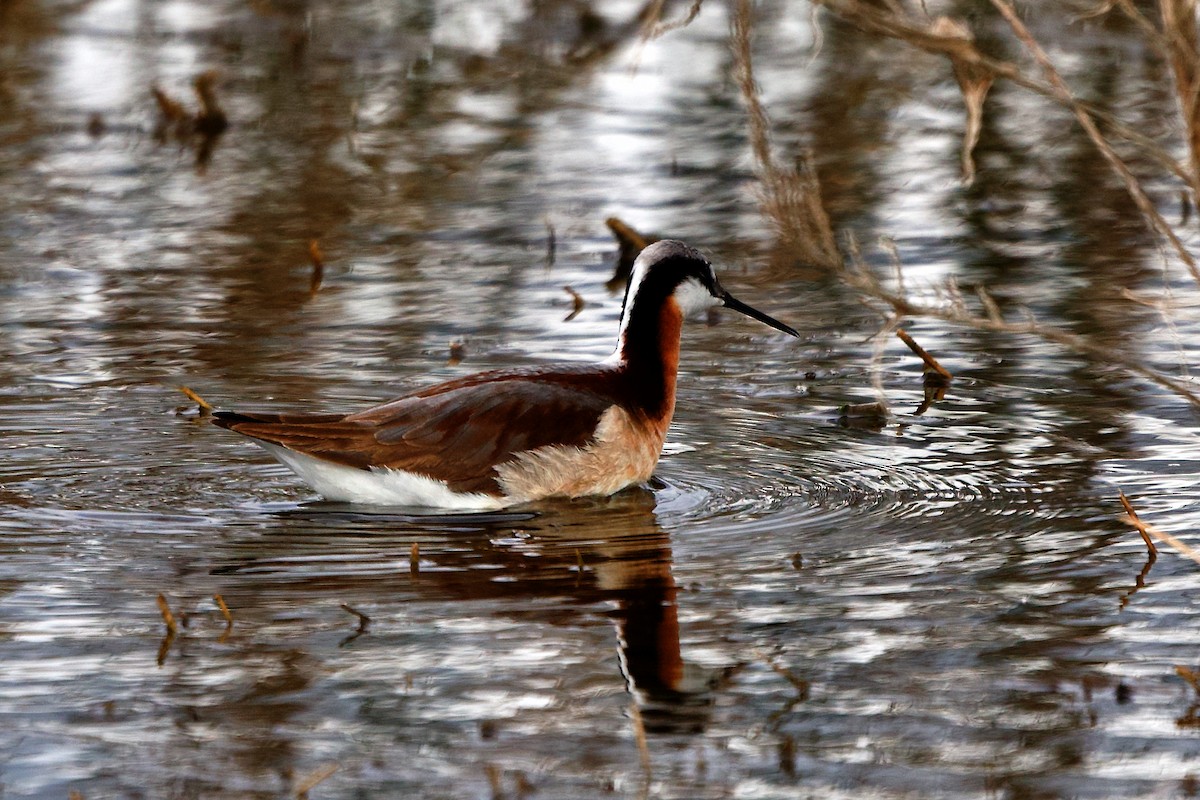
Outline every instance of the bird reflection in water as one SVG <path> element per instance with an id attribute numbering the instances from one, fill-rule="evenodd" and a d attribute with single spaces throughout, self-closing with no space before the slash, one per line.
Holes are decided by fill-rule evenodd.
<path id="1" fill-rule="evenodd" d="M 448 610 L 469 608 L 463 603 L 505 601 L 487 605 L 488 614 L 514 614 L 524 622 L 543 614 L 557 625 L 567 616 L 594 614 L 597 607 L 611 606 L 607 615 L 615 625 L 619 667 L 648 732 L 702 732 L 716 693 L 733 668 L 713 670 L 686 661 L 681 652 L 677 597 L 669 535 L 656 520 L 654 492 L 638 487 L 609 498 L 542 503 L 536 513 L 509 512 L 447 516 L 406 516 L 383 510 L 373 514 L 362 507 L 322 503 L 302 506 L 278 515 L 280 529 L 273 535 L 236 545 L 229 561 L 213 571 L 229 583 L 221 589 L 230 605 L 313 603 L 317 595 L 371 610 L 373 620 L 402 613 L 405 602 L 446 601 Z M 408 554 L 412 542 L 420 542 L 420 569 L 410 568 Z M 531 600 L 563 598 L 551 607 Z M 354 640 L 352 648 L 369 642 L 370 635 Z"/>

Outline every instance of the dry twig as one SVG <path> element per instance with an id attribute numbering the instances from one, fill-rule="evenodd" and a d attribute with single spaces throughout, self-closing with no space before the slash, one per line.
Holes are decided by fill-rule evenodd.
<path id="1" fill-rule="evenodd" d="M 158 593 L 156 600 L 159 610 L 167 629 L 168 633 L 173 636 L 177 631 L 177 624 L 175 618 L 170 609 L 168 602 L 163 594 Z"/>
<path id="2" fill-rule="evenodd" d="M 310 295 L 314 295 L 318 292 L 322 285 L 324 276 L 324 264 L 323 255 L 317 239 L 310 239 L 308 243 L 308 253 L 312 268 L 309 291 Z"/>
<path id="3" fill-rule="evenodd" d="M 298 800 L 306 800 L 309 792 L 318 785 L 336 773 L 339 768 L 339 764 L 328 764 L 314 770 L 296 783 L 294 793 L 294 797 Z"/>
<path id="4" fill-rule="evenodd" d="M 842 260 L 837 248 L 831 224 L 822 201 L 819 182 L 810 153 L 802 153 L 796 158 L 796 169 L 781 168 L 773 159 L 769 135 L 770 125 L 753 76 L 751 39 L 752 11 L 750 0 L 738 0 L 734 16 L 732 36 L 736 78 L 747 112 L 751 146 L 760 177 L 760 202 L 763 212 L 775 227 L 779 242 L 800 261 L 826 268 L 835 268 L 841 265 Z"/>
<path id="5" fill-rule="evenodd" d="M 1195 280 L 1200 284 L 1200 268 L 1171 227 L 1159 213 L 1133 174 L 1100 132 L 1091 114 L 1075 99 L 1073 94 L 1044 51 L 1006 0 L 991 0 L 992 5 L 1000 11 L 1014 32 L 1042 68 L 1058 99 L 1072 111 L 1088 136 L 1104 158 L 1123 181 L 1129 194 L 1151 227 L 1169 241 Z"/>
<path id="6" fill-rule="evenodd" d="M 1191 546 L 1174 536 L 1141 521 L 1136 514 L 1127 498 L 1121 493 L 1120 498 L 1129 515 L 1128 522 L 1139 530 L 1145 540 L 1149 549 L 1156 554 L 1158 548 L 1149 540 L 1153 539 L 1170 546 L 1181 555 L 1195 562 L 1200 564 L 1200 552 Z"/>
<path id="7" fill-rule="evenodd" d="M 1142 523 L 1131 503 L 1123 492 L 1119 492 L 1119 498 L 1128 515 L 1128 522 L 1136 528 L 1143 539 L 1148 550 L 1149 562 L 1152 563 L 1157 559 L 1157 548 L 1147 530 L 1146 524 Z"/>
<path id="8" fill-rule="evenodd" d="M 896 330 L 896 336 L 902 340 L 924 363 L 927 371 L 932 371 L 940 375 L 947 381 L 952 379 L 953 375 L 947 370 L 930 354 L 921 347 L 903 328 Z"/>
<path id="9" fill-rule="evenodd" d="M 570 321 L 577 317 L 585 306 L 585 301 L 583 297 L 569 285 L 566 285 L 562 288 L 571 296 L 573 305 L 572 310 L 564 319 L 564 321 Z"/>
<path id="10" fill-rule="evenodd" d="M 207 402 L 201 397 L 187 386 L 178 386 L 178 390 L 186 396 L 190 400 L 199 406 L 199 410 L 202 415 L 209 413 L 213 410 L 213 406 Z"/>
<path id="11" fill-rule="evenodd" d="M 946 301 L 941 305 L 923 304 L 885 288 L 877 277 L 862 262 L 852 258 L 841 274 L 843 281 L 869 299 L 878 301 L 891 309 L 884 314 L 901 317 L 910 316 L 938 319 L 979 330 L 1011 334 L 1031 335 L 1060 345 L 1080 354 L 1102 361 L 1168 389 L 1200 408 L 1200 397 L 1188 383 L 1162 373 L 1146 365 L 1142 360 L 1094 343 L 1085 337 L 1043 325 L 1031 318 L 1021 322 L 1010 322 L 1001 317 L 993 304 L 984 303 L 988 311 L 985 317 L 970 312 L 956 286 L 949 284 L 941 289 Z"/>
<path id="12" fill-rule="evenodd" d="M 1191 686 L 1198 696 L 1200 696 L 1200 674 L 1190 668 L 1183 666 L 1176 666 L 1175 669 L 1176 674 Z"/>

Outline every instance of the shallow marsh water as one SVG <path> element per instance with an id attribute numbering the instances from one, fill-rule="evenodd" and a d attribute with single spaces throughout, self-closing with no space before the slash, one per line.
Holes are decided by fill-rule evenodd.
<path id="1" fill-rule="evenodd" d="M 727 9 L 709 3 L 692 26 L 643 45 L 636 37 L 638 4 L 364 3 L 0 2 L 0 797 L 286 797 L 318 779 L 309 797 L 1068 798 L 1192 796 L 1200 773 L 1198 700 L 1174 670 L 1200 662 L 1197 566 L 1165 550 L 1144 578 L 1145 546 L 1119 518 L 1123 489 L 1148 521 L 1191 542 L 1200 511 L 1197 417 L 1182 399 L 1047 343 L 910 319 L 905 327 L 956 375 L 945 397 L 923 413 L 921 363 L 896 340 L 874 352 L 881 318 L 843 285 L 773 259 L 730 65 Z M 1170 370 L 1195 363 L 1200 334 L 1196 284 L 1158 253 L 1121 189 L 1063 112 L 999 85 L 980 145 L 978 181 L 967 191 L 956 180 L 961 105 L 946 65 L 828 22 L 816 51 L 806 5 L 767 2 L 758 9 L 757 70 L 782 154 L 801 141 L 815 147 L 831 213 L 887 271 L 878 236 L 893 237 L 915 291 L 948 277 L 988 286 L 1000 303 Z M 437 517 L 323 504 L 253 446 L 207 424 L 173 387 L 186 384 L 221 407 L 357 408 L 438 379 L 496 366 L 604 357 L 611 349 L 621 298 L 606 287 L 616 250 L 602 223 L 608 215 L 706 248 L 737 295 L 802 330 L 797 341 L 732 315 L 686 328 L 678 413 L 655 485 L 608 499 L 547 503 L 498 515 Z M 1125 30 L 1076 24 L 1063 48 L 1076 89 L 1159 134 L 1174 112 L 1164 70 Z M 190 80 L 213 67 L 231 124 L 202 166 L 191 147 L 155 141 L 151 81 L 188 104 Z M 875 370 L 895 415 L 883 427 L 842 424 L 839 406 L 875 400 Z M 328 263 L 320 291 L 309 293 L 308 239 L 319 238 Z M 1169 315 L 1122 295 L 1123 288 L 1176 299 Z M 179 635 L 164 641 L 158 593 L 182 620 Z M 230 630 L 211 597 L 219 593 L 234 614 Z M 573 319 L 568 284 L 586 300 Z M 1167 209 L 1175 189 L 1151 183 Z"/>

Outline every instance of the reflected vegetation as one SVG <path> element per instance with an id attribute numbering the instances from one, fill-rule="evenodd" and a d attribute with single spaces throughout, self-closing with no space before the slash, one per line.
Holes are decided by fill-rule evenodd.
<path id="1" fill-rule="evenodd" d="M 1200 516 L 1196 411 L 1166 376 L 1188 385 L 1200 342 L 1200 288 L 1067 105 L 1027 85 L 1045 79 L 995 2 L 821 2 L 702 3 L 688 24 L 645 39 L 656 23 L 689 20 L 694 2 L 192 2 L 0 0 L 0 652 L 0 796 L 19 797 L 449 797 L 1080 798 L 1193 796 L 1198 790 L 1196 565 L 1164 545 L 1152 561 L 1116 498 L 1124 490 L 1145 522 L 1190 543 Z M 439 517 L 320 504 L 252 447 L 214 431 L 175 389 L 183 384 L 217 406 L 349 409 L 471 371 L 557 359 L 598 359 L 610 352 L 631 254 L 660 235 L 684 239 L 710 252 L 737 295 L 798 325 L 798 342 L 729 318 L 685 330 L 677 415 L 655 485 L 603 500 L 543 504 L 512 515 Z M 1142 34 L 1178 2 L 1021 7 L 1026 24 L 1190 252 L 1195 238 L 1178 80 L 1181 55 Z M 901 10 L 924 28 L 940 13 L 965 21 L 978 51 L 1029 80 L 996 79 L 983 106 L 973 182 L 961 181 L 964 102 L 945 55 L 865 24 Z M 765 195 L 762 146 L 777 169 L 815 178 L 839 246 L 907 306 L 882 301 L 831 268 L 802 263 L 769 213 L 804 199 Z M 917 312 L 961 302 L 971 320 Z M 892 335 L 900 326 L 952 379 Z M 748 91 L 762 103 L 762 138 L 747 115 Z M 176 626 L 168 635 L 155 599 L 162 594 Z M 1159 144 L 1178 171 L 1121 126 Z"/>

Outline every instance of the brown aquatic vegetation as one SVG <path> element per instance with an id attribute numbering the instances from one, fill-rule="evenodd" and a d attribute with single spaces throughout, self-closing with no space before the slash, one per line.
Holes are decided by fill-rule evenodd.
<path id="1" fill-rule="evenodd" d="M 155 599 L 166 627 L 166 633 L 161 641 L 156 657 L 156 665 L 162 666 L 177 633 L 177 624 L 174 616 L 164 595 L 160 592 Z"/>
<path id="2" fill-rule="evenodd" d="M 636 701 L 630 704 L 630 715 L 643 773 L 644 780 L 647 786 L 652 782 L 652 765 L 644 721 L 640 708 Z"/>
<path id="3" fill-rule="evenodd" d="M 993 74 L 959 51 L 950 51 L 946 53 L 950 60 L 966 106 L 967 116 L 961 153 L 961 166 L 963 182 L 968 185 L 974 181 L 975 166 L 972 154 L 981 134 L 984 102 L 995 78 Z M 937 36 L 962 39 L 973 50 L 974 37 L 968 26 L 960 21 L 940 16 L 930 28 L 930 32 Z"/>
<path id="4" fill-rule="evenodd" d="M 1012 28 L 1017 37 L 1030 52 L 1042 68 L 1058 99 L 1072 111 L 1092 142 L 1124 183 L 1131 197 L 1151 227 L 1169 241 L 1196 281 L 1200 284 L 1200 268 L 1171 227 L 1159 213 L 1135 176 L 1101 133 L 1094 119 L 1074 97 L 1071 91 L 1044 51 L 1006 0 L 991 0 L 993 6 L 998 9 Z"/>
<path id="5" fill-rule="evenodd" d="M 352 642 L 367 632 L 371 621 L 368 616 L 348 604 L 342 603 L 339 608 L 358 618 L 359 623 L 357 629 L 339 643 L 339 647 L 344 647 Z"/>
<path id="6" fill-rule="evenodd" d="M 1196 22 L 1196 0 L 1159 0 L 1158 4 L 1163 28 L 1162 37 L 1164 46 L 1175 80 L 1175 86 L 1184 125 L 1189 151 L 1189 161 L 1193 192 L 1200 198 L 1200 42 Z M 1123 0 L 1122 5 L 1127 14 L 1138 12 L 1129 0 Z"/>
<path id="7" fill-rule="evenodd" d="M 207 402 L 193 390 L 186 386 L 178 386 L 179 391 L 185 395 L 188 399 L 197 404 L 201 416 L 209 414 L 213 411 L 213 406 Z"/>
<path id="8" fill-rule="evenodd" d="M 1200 674 L 1190 668 L 1183 666 L 1175 666 L 1176 674 L 1184 680 L 1191 686 L 1198 696 L 1200 696 Z"/>
<path id="9" fill-rule="evenodd" d="M 156 84 L 152 84 L 150 89 L 159 110 L 159 117 L 153 132 L 154 138 L 162 144 L 173 138 L 185 146 L 195 150 L 197 169 L 202 172 L 207 166 L 221 136 L 228 127 L 228 118 L 220 104 L 216 94 L 216 85 L 220 75 L 214 70 L 208 70 L 197 76 L 192 83 L 200 109 L 193 115 L 184 106 Z"/>
<path id="10" fill-rule="evenodd" d="M 158 84 L 154 84 L 149 87 L 159 109 L 159 118 L 153 134 L 158 141 L 164 142 L 171 136 L 181 140 L 186 138 L 191 133 L 191 121 L 190 116 L 182 104 L 170 96 Z"/>
<path id="11" fill-rule="evenodd" d="M 947 381 L 952 379 L 953 375 L 947 370 L 930 354 L 923 348 L 903 329 L 896 329 L 896 336 L 902 340 L 924 363 L 926 370 L 934 372 L 938 374 Z"/>
<path id="12" fill-rule="evenodd" d="M 177 624 L 174 616 L 164 595 L 160 593 L 156 597 L 156 602 L 167 629 L 168 633 L 174 635 L 177 631 Z"/>
<path id="13" fill-rule="evenodd" d="M 662 13 L 667 0 L 656 0 L 646 13 L 642 28 L 642 34 L 645 39 L 656 39 L 669 32 L 689 25 L 699 14 L 703 4 L 703 0 L 694 0 L 685 15 L 677 20 L 666 22 L 662 21 Z"/>
<path id="14" fill-rule="evenodd" d="M 1044 80 L 1032 79 L 1016 64 L 986 56 L 976 48 L 964 23 L 938 20 L 931 25 L 906 13 L 896 2 L 880 5 L 854 0 L 813 0 L 842 19 L 867 32 L 898 39 L 922 50 L 949 57 L 963 91 L 969 117 L 963 146 L 972 145 L 973 104 L 983 105 L 985 76 L 1004 79 L 1049 98 L 1071 111 L 1088 137 L 1120 179 L 1149 226 L 1168 242 L 1196 281 L 1200 283 L 1200 269 L 1171 226 L 1163 219 L 1136 177 L 1100 130 L 1100 124 L 1111 134 L 1137 146 L 1139 154 L 1182 178 L 1196 192 L 1198 183 L 1195 151 L 1191 170 L 1179 164 L 1164 147 L 1113 117 L 1077 99 L 1044 51 L 1006 0 L 990 0 L 1043 72 Z M 1150 22 L 1141 18 L 1154 42 L 1164 42 L 1176 75 L 1190 143 L 1200 147 L 1200 134 L 1195 131 L 1200 122 L 1196 99 L 1200 84 L 1197 78 L 1194 13 L 1195 0 L 1159 0 L 1168 34 L 1160 34 Z M 1179 10 L 1183 5 L 1193 8 L 1190 17 Z M 1118 0 L 1117 4 L 1126 9 L 1132 8 L 1127 0 Z M 1170 33 L 1171 28 L 1188 29 L 1186 33 Z M 962 153 L 965 174 L 969 152 Z"/>
<path id="15" fill-rule="evenodd" d="M 234 620 L 230 610 L 223 598 L 221 594 L 214 594 L 213 599 L 221 612 L 226 623 L 226 627 L 218 641 L 222 643 L 226 642 L 232 632 L 234 624 Z"/>
<path id="16" fill-rule="evenodd" d="M 886 425 L 889 414 L 888 405 L 882 401 L 865 403 L 844 404 L 837 409 L 839 415 L 837 421 L 842 427 L 876 431 L 880 430 Z"/>
<path id="17" fill-rule="evenodd" d="M 634 262 L 643 249 L 650 244 L 659 241 L 658 237 L 643 234 L 616 217 L 609 217 L 605 223 L 618 243 L 618 257 L 613 276 L 609 280 L 606 285 L 610 290 L 623 290 L 631 275 Z"/>
<path id="18" fill-rule="evenodd" d="M 298 780 L 295 784 L 293 795 L 298 800 L 306 800 L 310 791 L 336 773 L 341 766 L 337 764 L 328 764 L 317 768 Z"/>
<path id="19" fill-rule="evenodd" d="M 1123 492 L 1119 492 L 1119 498 L 1128 515 L 1127 522 L 1136 528 L 1141 536 L 1147 547 L 1149 558 L 1149 563 L 1151 564 L 1157 559 L 1157 549 L 1152 538 L 1148 532 L 1147 527 L 1140 519 L 1131 503 Z"/>
<path id="20" fill-rule="evenodd" d="M 751 40 L 753 15 L 750 0 L 738 0 L 733 20 L 732 43 L 734 58 L 734 75 L 746 108 L 750 142 L 759 175 L 760 207 L 775 229 L 780 253 L 797 261 L 827 269 L 836 269 L 842 262 L 830 221 L 822 200 L 820 186 L 811 153 L 802 152 L 797 155 L 795 168 L 785 168 L 777 163 L 772 153 L 769 119 L 762 104 L 753 74 Z"/>
<path id="21" fill-rule="evenodd" d="M 1096 343 L 1087 337 L 1067 332 L 1038 322 L 1028 315 L 1021 321 L 1006 320 L 997 305 L 983 288 L 977 289 L 977 297 L 984 313 L 972 312 L 955 282 L 950 281 L 935 291 L 940 302 L 930 303 L 913 300 L 904 290 L 894 291 L 884 286 L 880 278 L 863 263 L 852 239 L 849 246 L 851 256 L 840 273 L 841 280 L 862 295 L 864 301 L 880 310 L 890 323 L 903 317 L 922 317 L 941 320 L 983 331 L 1034 336 L 1103 362 L 1168 389 L 1194 405 L 1200 407 L 1200 397 L 1189 383 L 1161 372 L 1146 364 L 1144 360 Z"/>
<path id="22" fill-rule="evenodd" d="M 572 298 L 572 310 L 564 319 L 564 321 L 571 321 L 582 311 L 585 306 L 585 301 L 583 297 L 569 285 L 565 285 L 563 288 Z"/>
<path id="23" fill-rule="evenodd" d="M 309 295 L 314 295 L 319 291 L 322 285 L 324 276 L 324 261 L 322 252 L 317 239 L 310 239 L 308 243 L 308 253 L 312 269 L 310 280 Z"/>
<path id="24" fill-rule="evenodd" d="M 1124 520 L 1139 530 L 1148 548 L 1153 555 L 1157 556 L 1157 549 L 1152 540 L 1160 542 L 1168 545 L 1181 555 L 1195 562 L 1200 564 L 1200 552 L 1176 537 L 1141 521 L 1134 510 L 1131 504 L 1122 492 L 1120 498 L 1129 516 Z"/>
<path id="25" fill-rule="evenodd" d="M 228 119 L 217 98 L 215 87 L 220 75 L 214 70 L 208 70 L 197 76 L 194 80 L 193 85 L 200 107 L 193 124 L 194 129 L 201 137 L 214 138 L 224 132 L 228 126 Z"/>

